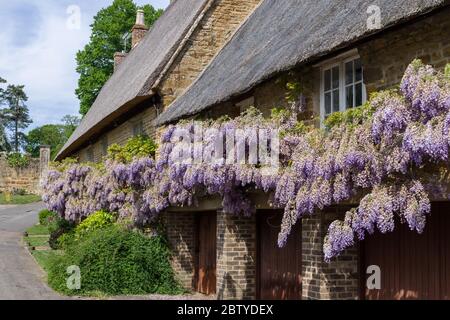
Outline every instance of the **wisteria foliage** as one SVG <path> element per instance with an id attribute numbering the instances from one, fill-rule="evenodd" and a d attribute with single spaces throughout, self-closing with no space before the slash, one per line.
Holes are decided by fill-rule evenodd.
<path id="1" fill-rule="evenodd" d="M 416 60 L 407 68 L 399 90 L 384 91 L 373 96 L 364 108 L 367 116 L 326 129 L 312 128 L 299 131 L 295 110 L 287 117 L 266 120 L 259 114 L 251 112 L 234 119 L 207 121 L 202 125 L 217 129 L 222 136 L 229 130 L 257 127 L 268 131 L 280 129 L 281 169 L 276 172 L 268 171 L 261 165 L 195 163 L 187 164 L 174 163 L 170 158 L 174 147 L 173 135 L 176 126 L 169 126 L 163 134 L 156 158 L 136 158 L 130 163 L 120 163 L 110 160 L 100 169 L 81 164 L 73 164 L 68 168 L 51 170 L 44 184 L 45 193 L 43 198 L 49 209 L 70 220 L 79 221 L 93 212 L 100 210 L 118 211 L 122 217 L 132 216 L 135 222 L 141 224 L 149 223 L 170 206 L 195 206 L 200 199 L 206 196 L 220 196 L 223 200 L 223 211 L 232 214 L 252 215 L 256 210 L 249 195 L 256 189 L 272 194 L 271 200 L 273 206 L 285 209 L 278 241 L 280 247 L 284 246 L 294 224 L 300 219 L 332 205 L 359 199 L 359 206 L 346 213 L 344 221 L 336 221 L 331 224 L 324 242 L 324 259 L 329 260 L 376 230 L 384 233 L 394 231 L 396 219 L 420 233 L 424 230 L 426 218 L 430 211 L 430 197 L 437 188 L 440 196 L 449 197 L 445 190 L 425 181 L 420 173 L 426 171 L 428 165 L 448 167 L 450 115 L 450 82 L 449 77 Z M 193 135 L 193 122 L 177 124 Z M 214 140 L 213 136 L 205 136 L 203 140 Z"/>

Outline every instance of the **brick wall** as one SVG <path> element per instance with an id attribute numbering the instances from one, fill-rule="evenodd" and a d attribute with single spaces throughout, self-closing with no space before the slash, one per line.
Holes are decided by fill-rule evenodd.
<path id="1" fill-rule="evenodd" d="M 177 279 L 184 288 L 188 290 L 192 290 L 194 286 L 193 282 L 195 275 L 195 250 L 196 246 L 195 223 L 195 214 L 193 213 L 168 212 L 164 214 L 165 223 L 167 227 L 167 237 L 173 254 L 172 257 L 172 266 L 176 275 Z"/>
<path id="2" fill-rule="evenodd" d="M 163 98 L 163 104 L 165 108 L 188 87 L 206 67 L 219 50 L 232 35 L 239 26 L 262 0 L 216 0 L 211 7 L 206 13 L 199 25 L 190 37 L 188 42 L 178 56 L 169 70 L 168 74 L 162 82 L 160 88 L 160 92 Z"/>
<path id="3" fill-rule="evenodd" d="M 323 240 L 328 228 L 329 224 L 337 218 L 342 218 L 342 209 L 341 212 L 329 211 L 306 218 L 302 219 L 302 251 L 303 299 L 318 300 L 331 299 L 335 300 L 354 299 L 359 299 L 359 265 L 358 250 L 356 247 L 345 250 L 338 258 L 334 259 L 329 263 L 324 262 L 323 251 Z"/>
<path id="4" fill-rule="evenodd" d="M 256 295 L 256 223 L 255 216 L 248 218 L 241 216 L 235 216 L 218 211 L 217 217 L 217 299 L 255 299 Z"/>

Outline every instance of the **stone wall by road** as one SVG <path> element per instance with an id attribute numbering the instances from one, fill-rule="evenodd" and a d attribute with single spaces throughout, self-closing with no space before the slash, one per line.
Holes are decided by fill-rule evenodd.
<path id="1" fill-rule="evenodd" d="M 40 180 L 48 167 L 50 153 L 50 149 L 46 147 L 41 148 L 40 158 L 36 159 L 30 159 L 30 162 L 28 166 L 23 168 L 13 168 L 8 165 L 5 153 L 0 153 L 0 193 L 9 190 L 19 189 L 27 191 L 28 193 L 39 194 L 40 192 Z"/>

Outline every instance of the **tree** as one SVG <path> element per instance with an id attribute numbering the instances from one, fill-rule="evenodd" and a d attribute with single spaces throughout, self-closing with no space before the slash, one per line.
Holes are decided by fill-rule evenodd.
<path id="1" fill-rule="evenodd" d="M 75 130 L 78 126 L 80 124 L 81 120 L 78 116 L 72 115 L 66 115 L 61 120 L 65 127 L 65 130 L 67 138 L 71 137 L 70 136 Z"/>
<path id="2" fill-rule="evenodd" d="M 113 59 L 114 53 L 124 50 L 123 35 L 130 31 L 135 23 L 136 11 L 139 9 L 143 9 L 145 13 L 145 18 L 147 26 L 151 26 L 163 12 L 162 10 L 157 10 L 149 4 L 139 8 L 132 0 L 114 0 L 112 5 L 99 11 L 94 18 L 94 22 L 91 26 L 92 30 L 90 41 L 83 50 L 79 51 L 76 56 L 77 66 L 76 70 L 80 75 L 76 94 L 80 101 L 80 114 L 85 115 L 95 100 L 101 89 L 113 72 L 113 67 L 114 63 Z"/>
<path id="3" fill-rule="evenodd" d="M 26 151 L 31 154 L 32 157 L 39 157 L 40 153 L 40 148 L 42 145 L 46 145 L 50 146 L 51 154 L 52 158 L 62 147 L 67 140 L 66 133 L 66 129 L 64 125 L 59 125 L 49 124 L 34 129 L 29 132 L 27 136 L 27 142 Z"/>
<path id="4" fill-rule="evenodd" d="M 41 126 L 30 131 L 27 136 L 27 142 L 26 151 L 31 154 L 32 157 L 38 157 L 40 153 L 40 148 L 42 145 L 46 145 L 50 146 L 51 153 L 51 157 L 54 158 L 58 152 L 59 152 L 78 125 L 80 121 L 79 117 L 70 115 L 67 115 L 62 118 L 62 124 L 50 124 Z"/>
<path id="5" fill-rule="evenodd" d="M 5 125 L 5 121 L 2 110 L 0 110 L 0 152 L 4 151 L 8 151 L 10 150 L 10 146 L 6 132 Z M 0 89 L 0 106 L 3 102 L 3 99 L 4 91 L 1 87 Z M 7 83 L 5 82 L 7 81 L 0 77 L 0 84 L 3 83 Z"/>
<path id="6" fill-rule="evenodd" d="M 23 85 L 8 85 L 7 89 L 2 91 L 2 100 L 6 103 L 7 107 L 1 111 L 1 117 L 7 129 L 13 132 L 11 138 L 15 153 L 20 151 L 20 147 L 25 143 L 25 134 L 20 130 L 27 128 L 32 121 L 29 115 L 29 110 L 25 103 L 28 99 Z"/>

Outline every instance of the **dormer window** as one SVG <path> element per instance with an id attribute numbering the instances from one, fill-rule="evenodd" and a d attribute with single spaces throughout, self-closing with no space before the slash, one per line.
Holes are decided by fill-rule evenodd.
<path id="1" fill-rule="evenodd" d="M 367 101 L 366 92 L 363 77 L 363 69 L 360 58 L 354 56 L 352 57 L 321 66 L 321 92 L 320 96 L 321 120 L 325 119 L 332 113 L 340 111 L 344 111 L 350 108 L 360 106 Z"/>

